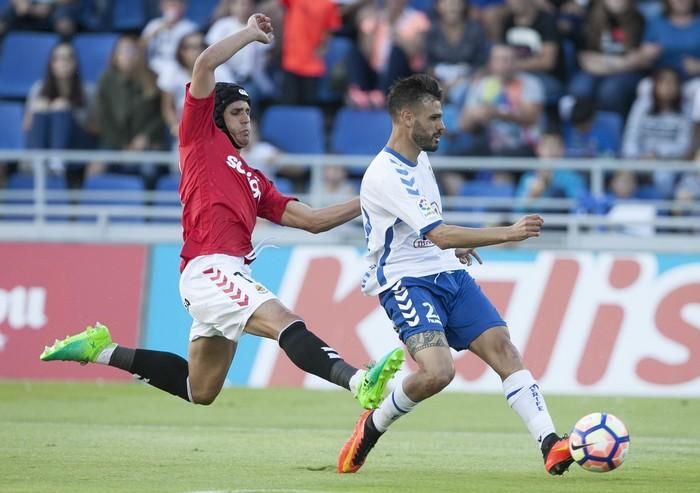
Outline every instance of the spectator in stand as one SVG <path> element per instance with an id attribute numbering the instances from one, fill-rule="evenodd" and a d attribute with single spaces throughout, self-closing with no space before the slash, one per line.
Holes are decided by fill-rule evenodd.
<path id="1" fill-rule="evenodd" d="M 698 14 L 700 6 L 696 0 L 664 0 L 663 14 L 659 17 L 650 19 L 646 27 L 642 49 L 642 57 L 649 66 L 658 67 L 671 67 L 680 73 L 684 81 L 696 76 L 700 76 L 700 18 Z"/>
<path id="2" fill-rule="evenodd" d="M 376 3 L 368 6 L 360 11 L 357 18 L 359 31 L 358 42 L 359 50 L 351 56 L 350 83 L 348 98 L 351 104 L 357 107 L 384 107 L 385 95 L 391 83 L 397 79 L 425 70 L 425 36 L 430 27 L 430 20 L 424 13 L 408 6 L 408 0 L 386 0 L 383 8 Z"/>
<path id="3" fill-rule="evenodd" d="M 587 7 L 592 4 L 587 0 L 534 0 L 539 7 L 555 16 L 557 28 L 561 40 L 569 40 L 574 41 L 579 37 L 581 30 L 581 25 L 587 11 Z M 600 0 L 592 0 L 596 2 Z"/>
<path id="4" fill-rule="evenodd" d="M 160 0 L 159 6 L 162 15 L 150 21 L 145 27 L 142 33 L 141 41 L 146 49 L 148 65 L 157 75 L 169 64 L 175 61 L 175 55 L 179 41 L 185 35 L 198 30 L 197 25 L 184 17 L 187 3 L 183 0 Z"/>
<path id="5" fill-rule="evenodd" d="M 175 61 L 164 66 L 163 71 L 158 75 L 157 84 L 162 93 L 162 115 L 173 139 L 178 139 L 178 127 L 184 103 L 186 90 L 185 86 L 191 79 L 196 58 L 206 47 L 203 35 L 198 32 L 193 32 L 182 37 L 178 44 Z M 225 64 L 216 68 L 215 75 L 217 81 L 232 81 L 233 77 Z"/>
<path id="6" fill-rule="evenodd" d="M 516 156 L 534 156 L 534 148 L 540 133 L 540 128 L 543 118 L 544 91 L 538 79 L 528 74 L 516 70 L 516 51 L 508 45 L 496 45 L 491 48 L 488 67 L 488 74 L 474 83 L 470 90 L 460 118 L 460 126 L 462 130 L 476 133 L 476 143 L 469 153 L 483 155 Z"/>
<path id="7" fill-rule="evenodd" d="M 508 11 L 505 4 L 505 0 L 470 0 L 471 10 L 471 16 L 483 26 L 487 38 L 492 42 L 497 42 L 501 39 L 503 31 L 503 23 Z"/>
<path id="8" fill-rule="evenodd" d="M 655 160 L 672 159 L 687 159 L 692 153 L 693 124 L 689 115 L 683 111 L 681 81 L 680 74 L 672 68 L 662 68 L 655 71 L 652 77 L 652 98 L 641 97 L 635 102 L 626 124 L 622 151 L 623 157 L 631 159 L 651 159 Z M 654 184 L 662 197 L 669 197 L 673 194 L 676 178 L 674 173 L 660 169 L 654 172 Z"/>
<path id="9" fill-rule="evenodd" d="M 578 57 L 580 70 L 569 83 L 569 93 L 578 98 L 595 99 L 600 110 L 611 111 L 626 114 L 633 101 L 637 85 L 642 78 L 646 64 L 641 54 L 640 46 L 644 32 L 645 20 L 632 0 L 599 0 L 594 3 L 585 19 L 582 34 L 582 41 Z"/>
<path id="10" fill-rule="evenodd" d="M 100 140 L 100 146 L 105 149 L 138 151 L 153 150 L 162 150 L 166 148 L 165 127 L 161 112 L 161 94 L 156 82 L 156 75 L 147 67 L 142 48 L 137 38 L 124 34 L 117 42 L 111 58 L 110 65 L 99 81 L 95 105 L 96 122 Z M 91 163 L 88 169 L 89 175 L 106 171 L 114 172 L 139 173 L 146 179 L 149 186 L 153 184 L 160 171 L 150 166 L 141 170 L 140 166 L 118 165 L 107 166 L 101 163 Z"/>
<path id="11" fill-rule="evenodd" d="M 0 17 L 0 36 L 11 30 L 51 30 L 50 16 L 51 12 L 51 6 L 48 2 L 32 0 L 10 0 L 9 4 L 2 13 Z"/>
<path id="12" fill-rule="evenodd" d="M 253 102 L 258 103 L 263 99 L 273 96 L 274 90 L 274 85 L 265 71 L 268 57 L 269 45 L 254 43 L 243 48 L 219 68 L 225 67 L 231 75 L 231 79 L 217 79 L 235 82 L 245 87 Z M 244 28 L 252 12 L 255 5 L 253 0 L 227 0 L 226 4 L 228 8 L 227 16 L 221 18 L 214 23 L 206 34 L 206 42 L 210 45 Z"/>
<path id="13" fill-rule="evenodd" d="M 537 157 L 548 167 L 523 174 L 516 190 L 516 197 L 523 199 L 522 205 L 527 206 L 529 202 L 542 198 L 563 198 L 578 199 L 586 193 L 585 181 L 579 173 L 573 170 L 555 168 L 557 163 L 563 159 L 565 153 L 564 142 L 559 132 L 551 130 L 542 135 L 536 147 Z"/>
<path id="14" fill-rule="evenodd" d="M 447 102 L 461 105 L 464 101 L 470 75 L 484 66 L 487 58 L 487 49 L 484 31 L 478 22 L 469 18 L 469 3 L 464 0 L 437 0 L 435 7 L 437 17 L 426 37 L 427 65 L 429 71 L 439 80 L 446 95 Z"/>
<path id="15" fill-rule="evenodd" d="M 540 81 L 544 88 L 546 103 L 550 105 L 555 105 L 563 94 L 563 82 L 565 75 L 559 44 L 559 39 L 555 16 L 541 8 L 531 0 L 506 0 L 510 12 L 504 22 L 502 42 L 513 47 L 516 51 L 515 67 L 518 72 L 528 72 L 536 76 Z"/>
<path id="16" fill-rule="evenodd" d="M 88 125 L 87 116 L 94 94 L 94 87 L 82 82 L 74 48 L 70 43 L 64 42 L 58 44 L 52 49 L 43 79 L 35 82 L 30 89 L 25 106 L 24 128 L 27 133 L 27 147 L 51 149 L 73 149 L 90 147 L 92 140 L 87 133 Z M 67 177 L 71 185 L 79 183 L 84 166 L 72 165 L 67 166 L 59 160 L 53 160 L 49 163 L 52 170 L 57 173 L 67 172 Z"/>
<path id="17" fill-rule="evenodd" d="M 328 39 L 332 32 L 340 27 L 341 23 L 339 10 L 331 0 L 279 0 L 287 8 L 284 18 L 284 26 L 282 52 L 282 65 L 283 75 L 280 99 L 282 103 L 294 105 L 315 105 L 318 101 L 318 90 L 320 78 L 325 74 L 326 68 L 323 56 Z"/>
<path id="18" fill-rule="evenodd" d="M 564 118 L 565 122 L 563 129 L 565 145 L 565 156 L 573 158 L 615 157 L 619 151 L 619 143 L 616 137 L 605 129 L 595 125 L 596 111 L 596 102 L 591 99 L 574 99 L 566 95 L 565 99 L 573 101 L 566 104 L 571 106 Z"/>

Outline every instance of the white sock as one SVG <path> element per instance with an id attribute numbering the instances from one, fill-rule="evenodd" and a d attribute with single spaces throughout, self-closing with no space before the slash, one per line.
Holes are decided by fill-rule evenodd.
<path id="1" fill-rule="evenodd" d="M 383 433 L 395 420 L 411 411 L 418 403 L 411 400 L 404 392 L 402 383 L 396 386 L 393 392 L 386 397 L 372 415 L 373 422 L 377 430 Z"/>
<path id="2" fill-rule="evenodd" d="M 357 394 L 358 387 L 359 381 L 360 383 L 362 377 L 366 372 L 367 371 L 361 369 L 356 372 L 353 374 L 354 375 L 350 378 L 349 383 L 350 390 L 354 396 Z"/>
<path id="3" fill-rule="evenodd" d="M 526 425 L 533 438 L 541 445 L 543 439 L 548 435 L 555 432 L 555 428 L 545 402 L 538 385 L 529 370 L 521 370 L 512 374 L 503 381 L 503 388 L 508 404 L 520 417 Z"/>
<path id="4" fill-rule="evenodd" d="M 95 361 L 95 363 L 99 364 L 108 365 L 110 361 L 111 356 L 117 346 L 117 343 L 112 343 L 103 349 L 98 355 Z"/>

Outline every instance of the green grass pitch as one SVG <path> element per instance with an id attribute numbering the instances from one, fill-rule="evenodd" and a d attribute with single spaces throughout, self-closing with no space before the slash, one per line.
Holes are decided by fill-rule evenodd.
<path id="1" fill-rule="evenodd" d="M 618 470 L 604 474 L 589 473 L 574 465 L 564 477 L 550 477 L 544 472 L 541 457 L 519 419 L 510 411 L 501 395 L 442 394 L 422 404 L 412 414 L 402 419 L 381 439 L 362 470 L 354 475 L 340 475 L 335 472 L 336 455 L 350 432 L 360 410 L 348 393 L 282 389 L 227 389 L 211 407 L 193 406 L 142 384 L 52 383 L 0 382 L 0 492 L 92 492 L 288 492 L 563 492 L 700 492 L 700 400 L 548 396 L 548 404 L 561 432 L 567 431 L 581 415 L 602 409 L 620 416 L 631 430 L 631 447 L 627 462 Z"/>

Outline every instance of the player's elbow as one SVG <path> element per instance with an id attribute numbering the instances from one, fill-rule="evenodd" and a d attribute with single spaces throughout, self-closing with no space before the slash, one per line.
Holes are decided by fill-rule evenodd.
<path id="1" fill-rule="evenodd" d="M 450 229 L 446 226 L 442 224 L 434 228 L 426 234 L 426 237 L 436 246 L 442 250 L 447 249 L 451 247 L 447 234 Z"/>
<path id="2" fill-rule="evenodd" d="M 212 54 L 205 50 L 196 59 L 193 68 L 193 78 L 195 73 L 198 73 L 204 71 L 212 71 L 216 68 L 216 64 L 214 58 L 213 60 Z"/>

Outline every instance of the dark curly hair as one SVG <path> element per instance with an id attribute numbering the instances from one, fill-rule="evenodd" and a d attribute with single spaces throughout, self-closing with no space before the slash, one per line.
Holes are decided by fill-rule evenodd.
<path id="1" fill-rule="evenodd" d="M 242 100 L 247 102 L 250 106 L 250 98 L 243 86 L 233 83 L 217 82 L 215 86 L 215 102 L 213 116 L 215 124 L 218 128 L 227 133 L 227 130 L 224 119 L 224 112 L 227 106 L 236 101 Z"/>

